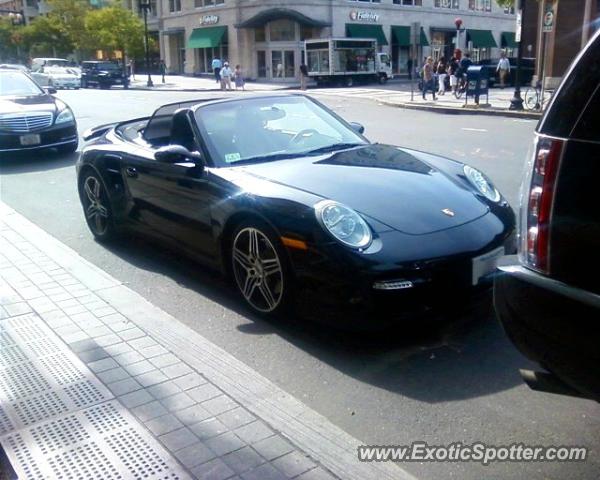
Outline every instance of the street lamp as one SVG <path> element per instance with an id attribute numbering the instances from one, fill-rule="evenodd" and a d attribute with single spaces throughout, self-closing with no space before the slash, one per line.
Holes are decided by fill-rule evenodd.
<path id="1" fill-rule="evenodd" d="M 148 77 L 147 82 L 147 87 L 152 87 L 153 85 L 150 72 L 150 60 L 148 29 L 147 19 L 148 13 L 151 9 L 150 0 L 139 0 L 139 8 L 143 11 L 144 25 L 144 36 L 145 56 L 146 68 Z"/>
<path id="2" fill-rule="evenodd" d="M 22 14 L 18 12 L 9 12 L 8 17 L 11 22 L 14 26 L 20 25 L 24 22 L 24 18 Z M 21 58 L 20 44 L 19 46 L 19 44 L 20 40 L 16 42 L 16 48 L 17 58 L 20 62 Z"/>
<path id="3" fill-rule="evenodd" d="M 521 96 L 520 84 L 522 53 L 522 32 L 518 32 L 518 47 L 517 61 L 515 77 L 515 88 L 513 97 L 510 101 L 509 110 L 515 110 L 520 111 L 524 110 L 523 104 L 523 100 Z M 517 11 L 521 24 L 516 28 L 520 28 L 524 17 L 525 7 L 525 0 L 520 0 L 519 7 Z"/>
<path id="4" fill-rule="evenodd" d="M 455 47 L 456 49 L 460 48 L 459 45 L 459 39 L 462 23 L 463 25 L 463 20 L 459 17 L 454 20 L 454 21 L 456 28 L 456 32 Z"/>

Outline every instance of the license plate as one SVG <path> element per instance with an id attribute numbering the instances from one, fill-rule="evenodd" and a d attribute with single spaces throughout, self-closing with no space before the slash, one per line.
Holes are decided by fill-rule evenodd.
<path id="1" fill-rule="evenodd" d="M 472 259 L 472 285 L 478 285 L 483 277 L 484 277 L 495 271 L 498 259 L 502 257 L 505 253 L 504 247 L 500 247 L 498 248 Z"/>
<path id="2" fill-rule="evenodd" d="M 20 142 L 22 146 L 27 146 L 38 145 L 41 143 L 41 139 L 39 134 L 27 134 L 29 135 L 24 135 L 20 137 Z"/>

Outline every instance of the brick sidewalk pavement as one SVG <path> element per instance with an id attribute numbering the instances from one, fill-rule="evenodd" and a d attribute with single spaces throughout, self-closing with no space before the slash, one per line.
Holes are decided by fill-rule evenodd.
<path id="1" fill-rule="evenodd" d="M 178 478 L 267 480 L 272 479 L 411 479 L 411 475 L 391 464 L 366 464 L 356 461 L 356 448 L 360 443 L 256 373 L 115 280 L 0 202 L 0 441 L 19 478 L 120 478 L 174 479 Z"/>

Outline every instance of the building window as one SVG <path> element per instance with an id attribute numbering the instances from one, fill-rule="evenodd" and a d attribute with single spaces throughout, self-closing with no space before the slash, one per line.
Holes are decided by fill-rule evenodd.
<path id="1" fill-rule="evenodd" d="M 397 5 L 410 6 L 422 6 L 422 0 L 393 0 L 393 3 Z"/>
<path id="2" fill-rule="evenodd" d="M 309 39 L 315 38 L 314 32 L 312 27 L 310 26 L 302 25 L 300 31 L 300 40 L 303 41 Z"/>
<path id="3" fill-rule="evenodd" d="M 181 11 L 181 0 L 169 0 L 169 12 L 171 12 L 172 13 Z"/>
<path id="4" fill-rule="evenodd" d="M 459 0 L 435 0 L 433 5 L 437 8 L 458 9 L 459 7 Z"/>
<path id="5" fill-rule="evenodd" d="M 225 2 L 225 0 L 215 0 L 215 4 L 224 4 Z"/>
<path id="6" fill-rule="evenodd" d="M 515 13 L 515 9 L 514 6 L 510 6 L 512 7 L 508 7 L 504 8 L 504 13 L 507 14 L 513 14 Z"/>
<path id="7" fill-rule="evenodd" d="M 255 42 L 265 42 L 266 40 L 265 28 L 266 27 L 262 26 L 254 29 L 254 36 Z"/>
<path id="8" fill-rule="evenodd" d="M 491 0 L 469 0 L 469 10 L 487 12 L 491 12 Z"/>
<path id="9" fill-rule="evenodd" d="M 381 3 L 381 0 L 348 0 L 351 1 L 356 1 L 366 3 Z"/>
<path id="10" fill-rule="evenodd" d="M 291 20 L 285 19 L 281 19 L 270 22 L 270 41 L 294 41 L 296 36 L 295 33 L 295 22 Z"/>

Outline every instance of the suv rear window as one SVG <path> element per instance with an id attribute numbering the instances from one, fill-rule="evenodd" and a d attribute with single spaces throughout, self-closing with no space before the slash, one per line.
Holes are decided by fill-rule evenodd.
<path id="1" fill-rule="evenodd" d="M 585 111 L 581 117 L 573 133 L 573 137 L 576 139 L 589 141 L 600 142 L 600 84 L 594 93 L 592 98 L 586 107 Z"/>
<path id="2" fill-rule="evenodd" d="M 581 56 L 572 70 L 557 92 L 548 111 L 542 120 L 539 129 L 540 133 L 563 138 L 569 137 L 577 121 L 600 83 L 600 35 L 597 34 L 593 41 Z"/>

